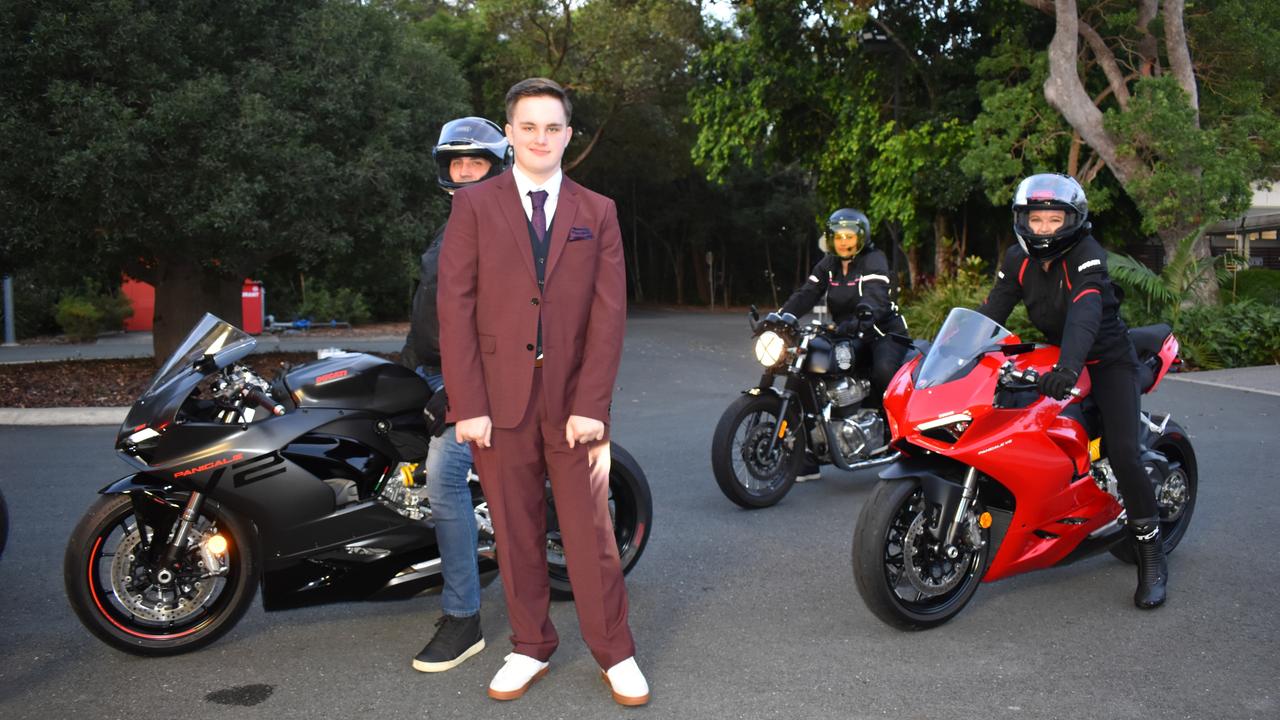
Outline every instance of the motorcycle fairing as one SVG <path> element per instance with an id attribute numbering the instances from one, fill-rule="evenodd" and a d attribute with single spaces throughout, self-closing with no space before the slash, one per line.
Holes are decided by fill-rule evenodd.
<path id="1" fill-rule="evenodd" d="M 1088 470 L 1088 432 L 1078 420 L 1062 415 L 1063 403 L 1042 397 L 1023 409 L 992 408 L 999 370 L 1006 358 L 996 351 L 985 355 L 960 378 L 920 390 L 909 382 L 915 367 L 904 367 L 891 383 L 885 401 L 895 443 L 906 442 L 905 452 L 941 467 L 940 456 L 958 464 L 939 474 L 948 478 L 946 483 L 925 483 L 926 472 L 906 466 L 897 470 L 922 479 L 927 499 L 954 514 L 965 466 L 972 467 L 1016 497 L 1037 497 L 1037 503 L 1024 503 L 1012 508 L 1014 514 L 983 579 L 989 582 L 1020 572 L 1056 565 L 1089 534 L 1113 521 L 1122 509 L 1113 497 L 1097 487 Z M 953 444 L 922 434 L 917 428 L 924 422 L 962 413 L 971 417 L 970 425 Z M 1057 361 L 1058 348 L 1048 346 L 1018 355 L 1017 366 L 1045 372 Z M 1083 397 L 1090 390 L 1087 372 L 1079 379 Z M 1027 467 L 1038 467 L 1037 473 L 1025 473 Z"/>

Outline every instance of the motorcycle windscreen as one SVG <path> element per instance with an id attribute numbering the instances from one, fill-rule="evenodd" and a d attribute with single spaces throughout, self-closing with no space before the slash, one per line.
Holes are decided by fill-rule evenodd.
<path id="1" fill-rule="evenodd" d="M 248 355 L 256 344 L 255 338 L 213 315 L 206 312 L 170 356 L 154 377 L 144 396 L 151 395 L 175 378 L 193 369 L 196 362 L 206 357 L 212 358 L 213 364 L 208 371 L 225 367 Z"/>
<path id="2" fill-rule="evenodd" d="M 926 388 L 940 385 L 965 376 L 975 367 L 982 356 L 1012 334 L 1009 330 L 982 314 L 965 308 L 955 308 L 950 312 L 923 361 L 916 383 L 916 388 Z"/>

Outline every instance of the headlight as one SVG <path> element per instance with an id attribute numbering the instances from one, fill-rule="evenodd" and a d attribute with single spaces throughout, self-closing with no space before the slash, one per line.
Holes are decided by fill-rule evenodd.
<path id="1" fill-rule="evenodd" d="M 950 415 L 920 424 L 916 429 L 923 435 L 932 439 L 950 443 L 958 442 L 960 438 L 971 424 L 972 419 L 968 412 Z"/>
<path id="2" fill-rule="evenodd" d="M 783 356 L 787 347 L 787 339 L 772 331 L 765 331 L 757 338 L 754 348 L 756 358 L 764 367 L 771 367 L 777 364 Z"/>

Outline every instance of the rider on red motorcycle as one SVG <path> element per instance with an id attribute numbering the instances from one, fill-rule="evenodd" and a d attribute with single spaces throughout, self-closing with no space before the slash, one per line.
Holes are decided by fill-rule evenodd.
<path id="1" fill-rule="evenodd" d="M 1091 235 L 1085 191 L 1072 177 L 1056 174 L 1035 174 L 1021 181 L 1012 204 L 1014 231 L 1019 243 L 1008 250 L 999 269 L 995 285 L 978 311 L 1002 325 L 1020 299 L 1025 303 L 1031 321 L 1061 352 L 1058 364 L 1038 381 L 1042 394 L 1064 400 L 1087 365 L 1093 387 L 1092 394 L 1103 415 L 1103 438 L 1127 511 L 1129 530 L 1137 545 L 1138 583 L 1133 602 L 1140 608 L 1151 609 L 1164 603 L 1168 571 L 1159 531 L 1159 514 L 1152 486 L 1140 462 L 1139 435 L 1140 398 L 1138 360 L 1119 311 L 1121 296 L 1108 277 L 1105 251 Z"/>

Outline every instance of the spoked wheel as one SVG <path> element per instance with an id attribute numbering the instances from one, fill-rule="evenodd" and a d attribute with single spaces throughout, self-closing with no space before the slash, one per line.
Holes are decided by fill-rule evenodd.
<path id="1" fill-rule="evenodd" d="M 958 533 L 955 544 L 958 554 L 953 558 L 947 557 L 927 529 L 935 510 L 926 502 L 919 482 L 913 479 L 880 481 L 866 502 L 859 517 L 853 543 L 853 569 L 858 590 L 868 608 L 886 624 L 906 630 L 921 630 L 940 625 L 958 614 L 975 592 L 985 571 L 990 548 L 988 531 L 980 528 L 975 511 L 971 510 L 967 521 Z"/>
<path id="2" fill-rule="evenodd" d="M 712 446 L 712 467 L 717 484 L 726 497 L 744 508 L 752 509 L 772 506 L 781 500 L 794 485 L 804 451 L 802 427 L 795 412 L 789 410 L 786 425 L 778 438 L 780 423 L 781 398 L 770 392 L 757 395 L 743 395 L 733 402 L 723 414 L 714 432 Z"/>
<path id="3" fill-rule="evenodd" d="M 1155 497 L 1160 515 L 1160 533 L 1166 555 L 1174 550 L 1185 534 L 1195 507 L 1198 487 L 1198 475 L 1195 454 L 1184 430 L 1175 422 L 1168 421 L 1163 432 L 1153 444 L 1153 449 L 1163 454 L 1168 461 L 1168 470 L 1162 479 L 1153 464 L 1143 463 L 1154 486 Z M 1127 538 L 1111 547 L 1111 554 L 1127 563 L 1135 564 L 1137 560 L 1132 540 Z"/>
<path id="4" fill-rule="evenodd" d="M 639 560 L 650 537 L 652 518 L 652 497 L 646 477 L 636 460 L 620 445 L 611 442 L 608 504 L 623 573 L 627 574 Z M 554 502 L 548 485 L 548 526 L 547 553 L 552 597 L 561 600 L 572 599 L 572 590 L 561 536 L 554 510 Z"/>
<path id="5" fill-rule="evenodd" d="M 217 639 L 237 622 L 252 601 L 258 575 L 258 563 L 248 525 L 207 499 L 189 535 L 189 540 L 172 566 L 164 566 L 159 562 L 170 528 L 155 529 L 139 521 L 129 495 L 113 495 L 100 498 L 79 522 L 71 536 L 64 559 L 64 581 L 71 606 L 88 630 L 111 646 L 137 655 L 154 656 L 176 654 L 199 648 Z M 213 552 L 222 544 L 226 546 L 221 553 Z M 217 534 L 224 542 L 210 540 Z"/>

